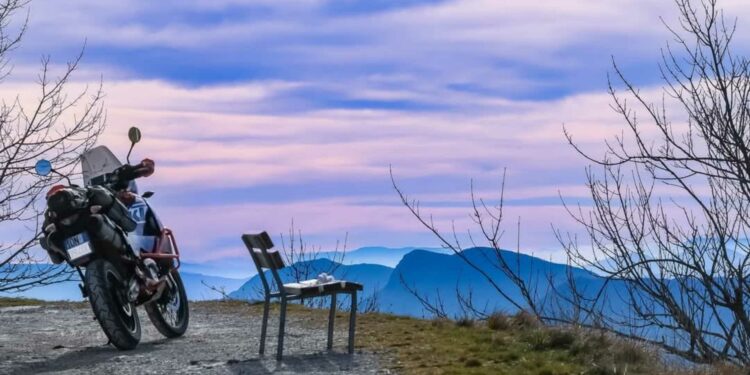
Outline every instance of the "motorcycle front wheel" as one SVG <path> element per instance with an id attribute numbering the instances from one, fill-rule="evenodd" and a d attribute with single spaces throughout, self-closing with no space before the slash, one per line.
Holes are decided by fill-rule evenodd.
<path id="1" fill-rule="evenodd" d="M 160 298 L 152 302 L 145 305 L 149 318 L 153 324 L 161 334 L 168 338 L 173 338 L 182 336 L 188 327 L 189 317 L 189 312 L 188 301 L 184 285 L 177 270 L 172 270 L 169 274 L 171 278 L 171 285 L 165 290 Z"/>
<path id="2" fill-rule="evenodd" d="M 85 283 L 88 290 L 90 303 L 97 320 L 111 343 L 120 350 L 130 350 L 135 348 L 141 339 L 141 329 L 140 322 L 135 305 L 127 300 L 121 277 L 115 268 L 110 262 L 103 259 L 95 259 L 86 266 Z"/>

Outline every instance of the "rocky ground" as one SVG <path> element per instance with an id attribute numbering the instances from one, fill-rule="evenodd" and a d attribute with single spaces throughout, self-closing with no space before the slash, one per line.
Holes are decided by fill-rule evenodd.
<path id="1" fill-rule="evenodd" d="M 284 361 L 278 363 L 272 355 L 276 342 L 273 333 L 277 328 L 278 311 L 272 311 L 266 357 L 260 359 L 258 352 L 260 325 L 260 308 L 241 304 L 195 303 L 191 305 L 190 327 L 183 337 L 170 340 L 163 338 L 153 327 L 143 311 L 140 316 L 143 329 L 141 344 L 134 351 L 122 352 L 109 345 L 87 304 L 59 304 L 0 308 L 0 373 L 21 374 L 53 372 L 67 374 L 89 373 L 108 374 L 190 373 L 229 374 L 307 373 L 316 374 L 372 374 L 389 373 L 381 367 L 382 358 L 358 349 L 354 355 L 346 355 L 346 319 L 341 316 L 337 325 L 333 352 L 325 352 L 325 314 L 312 314 L 302 310 L 288 316 Z"/>

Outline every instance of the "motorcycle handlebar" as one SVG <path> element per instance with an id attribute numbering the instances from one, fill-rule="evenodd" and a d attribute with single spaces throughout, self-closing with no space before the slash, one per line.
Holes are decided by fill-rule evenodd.
<path id="1" fill-rule="evenodd" d="M 147 177 L 153 174 L 155 167 L 155 163 L 149 159 L 145 159 L 138 164 L 134 165 L 127 164 L 117 169 L 116 174 L 118 181 L 128 181 L 133 180 L 137 178 L 143 177 Z"/>
<path id="2" fill-rule="evenodd" d="M 134 180 L 141 177 L 148 177 L 154 173 L 155 165 L 154 161 L 150 159 L 145 159 L 138 164 L 134 165 L 127 164 L 120 167 L 113 171 L 109 180 L 109 186 L 115 190 L 118 190 L 126 188 L 130 181 Z"/>

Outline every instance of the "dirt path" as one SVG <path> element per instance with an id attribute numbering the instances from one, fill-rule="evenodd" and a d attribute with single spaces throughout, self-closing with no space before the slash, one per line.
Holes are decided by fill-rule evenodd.
<path id="1" fill-rule="evenodd" d="M 279 364 L 269 353 L 263 360 L 258 355 L 258 340 L 260 329 L 260 311 L 256 306 L 195 303 L 191 307 L 190 327 L 183 338 L 166 340 L 153 328 L 143 310 L 140 315 L 143 332 L 141 343 L 135 351 L 121 352 L 110 346 L 87 305 L 69 304 L 0 309 L 0 373 L 21 374 L 53 372 L 68 374 L 87 373 L 112 374 L 142 374 L 183 373 L 238 374 L 299 373 L 324 374 L 373 374 L 389 373 L 379 366 L 380 360 L 376 355 L 359 351 L 351 356 L 346 354 L 346 319 L 342 316 L 337 323 L 334 349 L 332 353 L 325 352 L 325 314 L 291 313 L 288 318 L 284 360 Z M 278 312 L 272 311 L 266 352 L 274 353 L 276 341 L 273 333 L 277 328 Z"/>

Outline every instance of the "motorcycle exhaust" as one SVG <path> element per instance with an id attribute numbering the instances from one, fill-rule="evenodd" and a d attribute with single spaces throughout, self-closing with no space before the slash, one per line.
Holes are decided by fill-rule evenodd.
<path id="1" fill-rule="evenodd" d="M 150 303 L 160 299 L 164 291 L 167 287 L 168 285 L 168 281 L 167 276 L 161 276 L 157 282 L 156 280 L 154 285 L 155 289 L 154 293 L 144 304 Z"/>
<path id="2" fill-rule="evenodd" d="M 150 275 L 147 275 L 140 267 L 136 267 L 136 274 L 143 282 L 144 288 L 144 292 L 151 296 L 143 303 L 149 303 L 159 299 L 162 295 L 165 289 L 169 284 L 169 275 L 158 277 L 156 272 L 156 263 L 151 259 L 146 259 L 143 264 Z"/>

